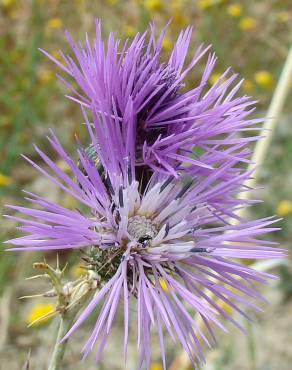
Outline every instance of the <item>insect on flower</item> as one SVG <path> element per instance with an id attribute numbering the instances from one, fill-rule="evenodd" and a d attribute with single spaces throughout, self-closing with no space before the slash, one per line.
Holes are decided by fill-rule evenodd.
<path id="1" fill-rule="evenodd" d="M 78 149 L 79 165 L 72 160 L 53 133 L 48 138 L 51 146 L 72 171 L 75 181 L 57 166 L 53 160 L 36 146 L 36 151 L 48 167 L 48 171 L 26 157 L 34 167 L 64 191 L 78 200 L 83 206 L 83 211 L 68 209 L 29 192 L 27 200 L 39 208 L 9 206 L 30 217 L 9 216 L 23 225 L 19 228 L 28 235 L 7 241 L 17 246 L 11 250 L 39 250 L 84 249 L 83 258 L 98 279 L 99 284 L 90 302 L 83 310 L 63 340 L 67 340 L 102 302 L 101 308 L 89 338 L 82 351 L 86 357 L 98 341 L 96 359 L 100 359 L 118 309 L 124 312 L 124 354 L 126 359 L 130 324 L 136 320 L 139 361 L 137 368 L 149 368 L 151 360 L 150 332 L 153 325 L 156 329 L 161 349 L 163 367 L 166 368 L 164 337 L 166 331 L 174 341 L 179 341 L 194 363 L 204 361 L 202 342 L 210 346 L 214 338 L 214 327 L 225 328 L 219 320 L 224 317 L 241 329 L 241 324 L 206 294 L 210 291 L 234 310 L 246 316 L 239 304 L 259 310 L 250 298 L 262 299 L 251 283 L 266 281 L 272 275 L 254 270 L 234 259 L 281 258 L 286 253 L 257 236 L 276 230 L 273 217 L 250 221 L 243 219 L 236 225 L 229 224 L 231 218 L 237 219 L 236 210 L 250 202 L 236 197 L 238 192 L 248 190 L 243 184 L 252 175 L 237 164 L 247 160 L 249 139 L 236 137 L 235 133 L 243 127 L 255 124 L 256 120 L 245 120 L 250 102 L 244 98 L 233 98 L 238 86 L 222 98 L 234 77 L 219 85 L 215 83 L 209 92 L 202 96 L 202 89 L 209 77 L 215 58 L 210 56 L 200 86 L 187 93 L 178 93 L 185 71 L 179 78 L 191 34 L 189 28 L 181 34 L 168 64 L 158 64 L 158 58 L 162 37 L 157 45 L 151 30 L 149 47 L 144 48 L 145 35 L 135 37 L 128 49 L 124 46 L 121 59 L 117 61 L 117 44 L 110 35 L 107 54 L 100 39 L 98 26 L 94 50 L 86 43 L 87 52 L 74 50 L 83 66 L 82 73 L 71 59 L 65 58 L 69 66 L 65 68 L 79 83 L 89 98 L 78 97 L 81 103 L 94 157 L 86 150 Z M 191 159 L 189 148 L 196 144 L 205 150 L 199 160 Z M 201 331 L 190 312 L 190 308 L 202 318 L 208 333 Z M 140 168 L 151 169 L 145 179 L 141 173 Z M 89 122 L 85 109 L 92 113 L 93 122 Z M 90 80 L 81 74 L 85 71 L 91 75 Z M 202 50 L 187 69 L 194 65 Z M 136 315 L 129 307 L 135 306 Z M 217 139 L 209 137 L 219 135 Z"/>

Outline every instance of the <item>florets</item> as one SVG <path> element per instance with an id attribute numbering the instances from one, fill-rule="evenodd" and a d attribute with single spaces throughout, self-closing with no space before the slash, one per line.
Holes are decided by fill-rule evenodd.
<path id="1" fill-rule="evenodd" d="M 245 184 L 252 174 L 242 167 L 242 162 L 249 162 L 248 143 L 258 137 L 240 137 L 239 133 L 261 120 L 246 120 L 253 102 L 247 97 L 235 97 L 241 83 L 226 92 L 237 76 L 232 75 L 224 82 L 228 72 L 208 91 L 203 92 L 215 62 L 214 54 L 209 56 L 200 84 L 190 91 L 182 93 L 181 85 L 188 72 L 208 50 L 200 48 L 187 67 L 183 69 L 191 33 L 190 27 L 181 33 L 168 61 L 162 64 L 158 59 L 164 33 L 155 41 L 154 30 L 150 29 L 150 42 L 146 43 L 146 34 L 138 35 L 118 53 L 118 44 L 110 34 L 106 53 L 98 24 L 93 48 L 88 41 L 81 50 L 69 39 L 80 67 L 70 57 L 64 57 L 65 66 L 56 61 L 79 85 L 84 94 L 76 93 L 78 102 L 82 105 L 90 146 L 85 150 L 79 147 L 77 164 L 67 154 L 54 134 L 48 138 L 53 149 L 71 170 L 73 178 L 64 173 L 46 154 L 36 147 L 38 153 L 47 166 L 48 170 L 25 158 L 39 171 L 65 192 L 82 204 L 82 212 L 75 209 L 68 209 L 29 192 L 27 199 L 36 208 L 9 206 L 29 217 L 8 216 L 21 223 L 21 229 L 27 235 L 8 241 L 17 247 L 11 250 L 42 250 L 81 249 L 88 273 L 81 283 L 87 283 L 85 293 L 93 291 L 93 296 L 63 340 L 67 339 L 102 302 L 99 315 L 83 351 L 85 356 L 91 352 L 96 342 L 100 340 L 97 355 L 99 360 L 119 306 L 124 312 L 124 349 L 126 358 L 131 304 L 137 312 L 137 339 L 140 358 L 138 369 L 150 367 L 150 333 L 152 325 L 157 329 L 164 368 L 166 368 L 163 328 L 175 340 L 179 341 L 193 362 L 204 361 L 202 342 L 209 345 L 214 337 L 213 325 L 224 329 L 219 319 L 226 318 L 240 328 L 239 323 L 208 296 L 208 291 L 245 316 L 238 303 L 257 309 L 249 298 L 262 298 L 250 283 L 264 282 L 273 276 L 252 269 L 241 263 L 242 259 L 278 258 L 285 254 L 283 250 L 272 247 L 271 243 L 257 237 L 276 230 L 273 217 L 250 221 L 238 217 L 236 213 L 239 207 L 247 206 L 250 202 L 237 196 L 239 192 L 250 190 Z M 205 323 L 209 337 L 200 331 L 187 307 L 198 313 Z M 82 302 L 83 296 L 78 284 L 72 286 L 68 296 L 78 297 L 73 302 Z M 193 147 L 201 149 L 202 153 L 194 158 Z M 93 123 L 88 120 L 86 110 L 93 116 Z M 63 309 L 71 309 L 65 301 Z"/>

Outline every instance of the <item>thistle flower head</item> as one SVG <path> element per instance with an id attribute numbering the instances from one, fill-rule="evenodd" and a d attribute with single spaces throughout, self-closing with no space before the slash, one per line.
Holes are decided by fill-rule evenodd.
<path id="1" fill-rule="evenodd" d="M 181 93 L 180 86 L 187 73 L 202 53 L 202 48 L 183 73 L 182 70 L 190 35 L 190 28 L 181 34 L 168 63 L 162 65 L 158 60 L 162 36 L 155 42 L 152 29 L 149 44 L 145 49 L 145 35 L 137 35 L 130 46 L 125 45 L 118 59 L 117 45 L 110 35 L 106 54 L 101 40 L 98 22 L 96 40 L 93 50 L 86 41 L 86 47 L 80 51 L 72 44 L 81 69 L 70 59 L 65 57 L 68 66 L 63 68 L 77 80 L 87 97 L 79 95 L 91 144 L 91 150 L 78 149 L 79 164 L 72 161 L 52 131 L 49 141 L 53 149 L 70 168 L 75 180 L 62 171 L 38 146 L 36 150 L 49 169 L 45 169 L 27 158 L 32 165 L 65 192 L 77 199 L 82 205 L 82 210 L 68 209 L 29 192 L 27 200 L 39 208 L 9 206 L 30 217 L 9 216 L 22 223 L 21 228 L 27 235 L 9 241 L 19 250 L 84 249 L 88 266 L 97 278 L 96 292 L 65 337 L 66 340 L 89 316 L 102 303 L 98 317 L 83 351 L 85 357 L 99 341 L 96 358 L 100 358 L 118 308 L 124 312 L 124 350 L 126 358 L 131 305 L 136 306 L 137 340 L 140 358 L 138 368 L 150 367 L 150 333 L 152 325 L 156 328 L 161 349 L 163 365 L 166 369 L 164 331 L 180 342 L 193 362 L 204 361 L 202 342 L 210 345 L 214 337 L 214 326 L 224 329 L 219 319 L 226 318 L 242 329 L 239 323 L 213 299 L 208 296 L 209 292 L 246 317 L 239 304 L 259 309 L 249 298 L 262 298 L 250 283 L 264 281 L 271 276 L 241 264 L 237 259 L 256 259 L 281 257 L 285 253 L 257 236 L 276 230 L 272 225 L 275 221 L 273 217 L 252 221 L 237 218 L 236 210 L 252 202 L 238 198 L 237 193 L 250 190 L 243 184 L 252 175 L 237 164 L 248 159 L 249 150 L 245 147 L 250 138 L 237 137 L 236 132 L 257 121 L 244 121 L 249 103 L 247 98 L 234 98 L 238 85 L 225 97 L 226 90 L 234 78 L 214 87 L 204 95 L 202 91 L 214 64 L 214 56 L 210 56 L 200 85 L 190 92 Z M 190 313 L 189 307 L 201 317 L 209 333 L 202 332 Z M 191 158 L 189 151 L 195 144 L 205 150 L 199 160 Z M 87 107 L 93 114 L 91 123 L 85 113 Z M 142 176 L 146 167 L 151 169 L 147 176 Z M 235 226 L 231 219 L 239 221 Z"/>
<path id="2" fill-rule="evenodd" d="M 96 21 L 96 37 L 91 45 L 87 37 L 84 44 L 76 44 L 67 32 L 67 37 L 75 57 L 62 55 L 63 63 L 46 53 L 68 76 L 69 80 L 59 77 L 73 94 L 68 97 L 90 110 L 96 121 L 101 114 L 103 120 L 112 121 L 110 125 L 106 123 L 106 131 L 101 135 L 105 128 L 101 123 L 93 135 L 106 143 L 110 135 L 114 146 L 107 150 L 115 150 L 122 159 L 135 151 L 136 155 L 135 163 L 137 179 L 148 179 L 153 171 L 176 176 L 178 169 L 182 168 L 192 175 L 204 175 L 230 157 L 247 163 L 245 145 L 259 137 L 237 137 L 237 133 L 251 129 L 257 130 L 260 119 L 248 119 L 249 114 L 253 111 L 254 101 L 247 96 L 236 96 L 243 81 L 236 82 L 237 75 L 228 68 L 212 87 L 208 88 L 208 81 L 216 63 L 215 53 L 209 53 L 205 67 L 201 77 L 197 76 L 198 83 L 190 91 L 185 91 L 185 82 L 189 74 L 209 51 L 210 46 L 200 45 L 187 64 L 186 60 L 192 32 L 191 26 L 181 32 L 167 61 L 161 61 L 161 50 L 167 26 L 156 40 L 154 24 L 146 33 L 136 35 L 132 41 L 128 40 L 123 44 L 120 40 L 115 40 L 113 33 L 109 35 L 106 46 L 101 37 L 101 23 Z M 125 144 L 126 140 L 131 140 L 131 153 L 125 153 Z M 75 81 L 79 87 L 78 92 L 72 85 L 70 80 Z M 132 137 L 127 134 L 130 130 Z M 196 154 L 192 153 L 194 147 Z"/>
<path id="3" fill-rule="evenodd" d="M 210 323 L 223 328 L 216 313 L 240 326 L 233 318 L 208 297 L 204 289 L 211 291 L 233 308 L 244 314 L 234 301 L 257 308 L 239 293 L 257 298 L 261 296 L 249 285 L 251 281 L 263 281 L 270 276 L 235 262 L 228 258 L 272 258 L 282 256 L 283 251 L 271 247 L 269 242 L 256 240 L 256 236 L 277 229 L 269 226 L 274 222 L 273 218 L 241 223 L 235 227 L 226 222 L 241 201 L 231 196 L 250 175 L 233 168 L 235 161 L 229 160 L 205 178 L 178 178 L 159 173 L 153 174 L 142 194 L 133 170 L 135 159 L 127 158 L 120 162 L 121 167 L 113 165 L 120 157 L 114 155 L 108 165 L 99 145 L 95 146 L 104 169 L 102 175 L 85 151 L 78 151 L 84 172 L 72 161 L 52 132 L 49 139 L 52 146 L 71 169 L 76 178 L 76 183 L 37 147 L 36 150 L 54 174 L 54 176 L 29 159 L 32 165 L 48 177 L 57 185 L 81 202 L 87 211 L 70 210 L 31 193 L 27 199 L 43 210 L 14 206 L 10 207 L 25 214 L 30 218 L 12 217 L 24 225 L 19 228 L 29 234 L 9 241 L 17 246 L 17 250 L 35 250 L 85 249 L 89 268 L 95 273 L 99 282 L 96 293 L 66 336 L 70 336 L 103 300 L 103 305 L 91 335 L 83 350 L 85 356 L 91 351 L 95 342 L 101 340 L 97 355 L 98 359 L 101 354 L 114 319 L 119 303 L 123 303 L 125 327 L 125 354 L 128 340 L 129 306 L 131 298 L 136 301 L 138 342 L 140 353 L 140 368 L 145 360 L 147 368 L 150 362 L 150 329 L 153 324 L 157 328 L 164 361 L 163 327 L 175 340 L 176 336 L 193 361 L 204 359 L 199 337 L 209 345 L 209 340 L 197 327 L 185 304 L 200 314 L 212 336 L 214 335 Z M 221 173 L 233 169 L 234 176 L 227 180 L 221 181 Z M 165 285 L 163 290 L 161 278 Z"/>

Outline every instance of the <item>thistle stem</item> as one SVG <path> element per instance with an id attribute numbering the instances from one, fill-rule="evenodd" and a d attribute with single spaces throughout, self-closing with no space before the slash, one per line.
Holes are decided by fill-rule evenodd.
<path id="1" fill-rule="evenodd" d="M 60 370 L 66 347 L 67 341 L 67 340 L 61 343 L 62 338 L 63 338 L 70 328 L 74 320 L 76 312 L 75 313 L 73 309 L 73 312 L 65 312 L 65 313 L 61 315 L 56 341 L 55 345 L 48 369 L 49 370 Z"/>
<path id="2" fill-rule="evenodd" d="M 247 181 L 245 185 L 253 188 L 256 184 L 260 173 L 259 168 L 263 163 L 267 155 L 270 144 L 272 140 L 280 118 L 289 92 L 292 74 L 292 45 L 291 45 L 278 82 L 269 107 L 266 116 L 267 117 L 262 128 L 263 138 L 257 142 L 251 159 L 251 163 L 248 167 L 248 170 L 254 170 L 254 163 L 258 166 L 254 172 L 252 178 Z M 251 193 L 247 191 L 240 193 L 240 199 L 249 199 Z M 237 214 L 242 217 L 245 212 L 245 208 L 242 208 Z"/>

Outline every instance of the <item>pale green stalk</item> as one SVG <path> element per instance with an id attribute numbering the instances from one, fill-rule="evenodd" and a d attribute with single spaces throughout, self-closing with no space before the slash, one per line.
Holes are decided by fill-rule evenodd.
<path id="1" fill-rule="evenodd" d="M 253 170 L 255 164 L 258 166 L 253 174 L 253 178 L 246 182 L 246 185 L 252 187 L 256 184 L 260 173 L 259 168 L 263 163 L 266 157 L 269 146 L 271 142 L 284 106 L 287 97 L 289 92 L 291 82 L 292 74 L 292 44 L 280 77 L 278 82 L 274 93 L 268 110 L 266 116 L 266 120 L 262 128 L 262 133 L 265 137 L 257 142 L 254 152 L 252 156 L 252 163 L 249 165 L 248 170 Z M 248 199 L 250 196 L 250 192 L 245 192 L 240 195 L 241 199 Z"/>
<path id="2" fill-rule="evenodd" d="M 62 339 L 68 331 L 70 328 L 74 320 L 75 315 L 71 315 L 68 313 L 64 313 L 60 318 L 60 322 L 57 335 L 56 342 L 54 348 L 53 353 L 51 357 L 50 362 L 48 369 L 49 370 L 60 370 L 66 347 L 67 341 L 60 343 Z"/>

